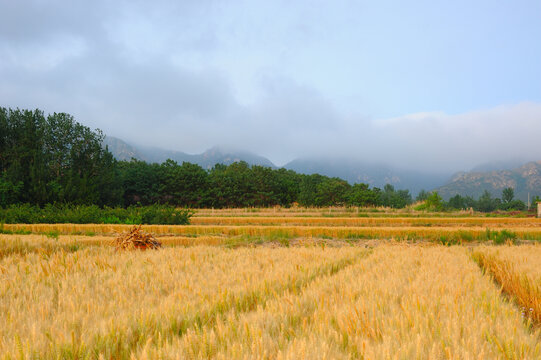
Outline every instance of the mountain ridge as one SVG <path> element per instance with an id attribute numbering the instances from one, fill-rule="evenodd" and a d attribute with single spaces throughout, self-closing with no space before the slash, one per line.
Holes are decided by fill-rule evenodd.
<path id="1" fill-rule="evenodd" d="M 440 185 L 449 179 L 451 174 L 429 174 L 417 171 L 403 170 L 379 164 L 373 164 L 350 158 L 344 157 L 342 158 L 298 158 L 284 165 L 283 168 L 306 174 L 313 174 L 317 173 L 326 176 L 342 178 L 352 184 L 357 183 L 366 183 L 373 187 L 383 188 L 388 183 L 399 189 L 408 189 L 414 194 L 423 189 L 428 190 Z M 144 161 L 160 163 L 168 159 L 181 163 L 185 161 L 197 164 L 207 169 L 212 168 L 216 163 L 229 164 L 238 161 L 244 161 L 251 165 L 260 165 L 278 169 L 269 159 L 247 151 L 235 150 L 217 146 L 211 148 L 200 154 L 188 154 L 183 152 L 167 150 L 154 147 L 143 147 L 132 145 L 120 139 L 113 137 L 106 137 L 104 143 L 118 160 L 124 160 L 128 161 L 133 158 Z"/>
<path id="2" fill-rule="evenodd" d="M 455 174 L 448 183 L 435 189 L 443 198 L 447 200 L 451 197 L 456 195 L 467 196 L 478 198 L 486 189 L 495 197 L 500 197 L 503 189 L 509 187 L 514 189 L 515 197 L 523 201 L 528 201 L 528 193 L 531 198 L 537 195 L 541 195 L 541 161 L 531 161 L 513 169 L 486 171 L 480 171 L 460 172 Z"/>
<path id="3" fill-rule="evenodd" d="M 328 176 L 341 178 L 351 183 L 366 183 L 373 187 L 383 188 L 387 184 L 391 184 L 397 189 L 406 189 L 411 191 L 413 195 L 417 194 L 420 190 L 429 190 L 445 182 L 450 178 L 451 174 L 439 173 L 430 173 L 419 171 L 402 169 L 382 164 L 375 164 L 351 158 L 343 157 L 345 158 L 302 158 L 296 159 L 284 165 L 284 168 L 307 174 L 317 173 Z"/>
<path id="4" fill-rule="evenodd" d="M 487 189 L 494 197 L 501 197 L 501 191 L 508 186 L 515 190 L 515 197 L 526 202 L 529 194 L 531 199 L 537 195 L 541 195 L 541 161 L 530 161 L 509 170 L 504 167 L 518 165 L 519 160 L 493 162 L 477 166 L 468 171 L 464 171 L 453 173 L 430 173 L 419 171 L 401 169 L 381 164 L 370 163 L 346 157 L 340 158 L 298 158 L 284 165 L 283 168 L 306 174 L 319 174 L 332 177 L 339 177 L 351 183 L 366 183 L 373 187 L 383 188 L 386 183 L 391 184 L 397 189 L 409 189 L 414 196 L 421 190 L 436 191 L 446 200 L 455 195 L 478 197 Z M 250 152 L 215 146 L 200 154 L 189 154 L 179 151 L 167 150 L 155 147 L 145 147 L 132 145 L 120 139 L 107 136 L 104 141 L 104 146 L 107 146 L 117 160 L 129 160 L 133 158 L 153 163 L 161 163 L 170 158 L 178 163 L 189 162 L 197 164 L 206 169 L 211 169 L 217 163 L 228 165 L 238 161 L 244 161 L 251 165 L 258 165 L 278 168 L 269 159 Z"/>
<path id="5" fill-rule="evenodd" d="M 273 168 L 277 168 L 269 159 L 247 151 L 231 149 L 219 146 L 215 146 L 200 154 L 190 154 L 178 151 L 162 149 L 157 147 L 147 147 L 132 145 L 117 137 L 106 136 L 103 143 L 109 150 L 117 160 L 128 161 L 132 159 L 140 160 L 152 163 L 161 163 L 169 159 L 181 164 L 185 162 L 195 163 L 206 169 L 211 168 L 218 163 L 228 165 L 234 162 L 244 161 L 251 165 L 256 165 L 267 166 Z"/>

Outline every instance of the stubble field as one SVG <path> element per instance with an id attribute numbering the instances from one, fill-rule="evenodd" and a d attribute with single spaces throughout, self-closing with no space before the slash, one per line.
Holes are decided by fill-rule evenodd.
<path id="1" fill-rule="evenodd" d="M 282 211 L 203 210 L 197 213 L 190 226 L 148 226 L 142 228 L 157 234 L 164 245 L 161 250 L 116 252 L 110 241 L 127 226 L 118 225 L 5 225 L 0 240 L 0 357 L 4 359 L 398 359 L 541 359 L 541 288 L 541 248 L 534 239 L 541 234 L 541 221 L 530 218 L 492 218 L 469 216 L 434 216 L 388 213 L 369 216 L 338 210 L 302 210 Z M 505 245 L 493 246 L 502 239 Z"/>

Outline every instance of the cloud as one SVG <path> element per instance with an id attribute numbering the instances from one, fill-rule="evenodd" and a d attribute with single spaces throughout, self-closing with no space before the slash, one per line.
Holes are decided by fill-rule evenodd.
<path id="1" fill-rule="evenodd" d="M 321 4 L 317 7 L 301 3 L 223 3 L 216 1 L 105 1 L 53 1 L 25 0 L 0 2 L 0 92 L 1 106 L 42 109 L 47 112 L 70 112 L 80 122 L 131 142 L 196 153 L 216 145 L 225 145 L 257 152 L 280 164 L 301 156 L 343 156 L 411 168 L 439 171 L 462 170 L 485 162 L 510 158 L 541 159 L 536 136 L 541 133 L 541 105 L 536 102 L 511 101 L 505 105 L 451 115 L 444 112 L 421 112 L 392 118 L 376 119 L 368 108 L 397 108 L 416 99 L 438 110 L 435 88 L 422 85 L 423 78 L 398 78 L 398 73 L 406 72 L 415 77 L 425 71 L 409 72 L 414 61 L 404 62 L 392 52 L 386 52 L 385 42 L 371 36 L 370 20 L 375 9 L 359 12 L 351 11 L 349 2 Z M 425 63 L 442 65 L 442 74 L 448 72 L 443 63 L 426 56 Z M 364 16 L 369 28 L 363 28 L 356 14 Z M 430 83 L 445 81 L 429 72 Z M 394 39 L 395 31 L 390 27 L 384 35 Z M 452 103 L 443 94 L 441 104 Z M 410 98 L 404 89 L 418 94 Z M 418 81 L 422 89 L 411 88 Z M 485 98 L 495 95 L 486 90 Z M 409 44 L 404 39 L 404 52 Z"/>
<path id="2" fill-rule="evenodd" d="M 396 164 L 401 164 L 407 167 L 441 169 L 467 169 L 482 163 L 499 160 L 519 159 L 530 160 L 541 160 L 541 147 L 539 147 L 539 135 L 541 131 L 541 104 L 529 102 L 518 103 L 453 115 L 449 115 L 441 112 L 412 114 L 391 119 L 377 120 L 373 122 L 373 130 L 379 134 L 380 141 L 394 151 L 384 151 L 385 157 Z"/>

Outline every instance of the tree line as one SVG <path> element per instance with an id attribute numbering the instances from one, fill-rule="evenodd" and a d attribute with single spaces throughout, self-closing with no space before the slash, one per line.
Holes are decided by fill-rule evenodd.
<path id="1" fill-rule="evenodd" d="M 502 190 L 502 194 L 501 198 L 493 197 L 491 193 L 486 189 L 477 200 L 470 196 L 462 196 L 458 194 L 450 198 L 446 203 L 437 192 L 427 192 L 423 190 L 417 196 L 416 201 L 424 202 L 416 207 L 417 210 L 441 211 L 450 210 L 466 210 L 471 209 L 482 212 L 505 211 L 521 211 L 526 210 L 527 206 L 523 201 L 514 198 L 514 189 L 509 187 Z M 537 196 L 533 201 L 533 205 L 541 200 Z"/>
<path id="2" fill-rule="evenodd" d="M 404 207 L 413 201 L 408 190 L 396 190 L 389 184 L 383 189 L 371 188 L 366 184 L 350 184 L 344 180 L 320 175 L 303 175 L 290 170 L 248 165 L 245 161 L 228 165 L 216 164 L 212 169 L 204 169 L 197 164 L 185 163 L 181 164 L 168 160 L 161 164 L 138 161 L 117 161 L 109 151 L 102 146 L 104 136 L 100 130 L 93 131 L 77 122 L 71 115 L 64 113 L 45 114 L 39 110 L 27 110 L 0 108 L 0 206 L 4 207 L 15 204 L 30 204 L 42 207 L 48 204 L 94 205 L 109 207 L 162 204 L 191 208 L 210 207 L 241 207 L 290 206 L 295 203 L 304 206 L 330 206 L 335 205 Z"/>
<path id="3" fill-rule="evenodd" d="M 47 204 L 90 205 L 117 207 L 143 206 L 161 204 L 179 207 L 202 208 L 290 206 L 296 204 L 303 206 L 386 206 L 394 208 L 402 208 L 412 203 L 413 199 L 408 190 L 398 190 L 388 184 L 382 189 L 361 183 L 351 185 L 343 179 L 316 174 L 308 175 L 281 168 L 276 169 L 239 162 L 229 165 L 217 164 L 209 170 L 196 164 L 188 163 L 179 164 L 171 160 L 158 164 L 135 160 L 129 161 L 116 161 L 110 151 L 102 146 L 104 135 L 78 123 L 71 115 L 64 113 L 44 114 L 41 110 L 0 109 L 0 206 L 5 207 L 16 204 L 27 204 L 44 208 Z M 491 211 L 501 208 L 522 208 L 516 200 L 493 199 L 488 192 L 476 200 L 458 195 L 446 202 L 434 198 L 437 194 L 421 192 L 416 200 L 425 200 L 425 209 L 473 208 L 482 211 Z"/>

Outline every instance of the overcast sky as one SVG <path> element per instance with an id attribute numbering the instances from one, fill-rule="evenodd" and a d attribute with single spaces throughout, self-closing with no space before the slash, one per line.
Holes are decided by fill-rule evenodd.
<path id="1" fill-rule="evenodd" d="M 537 0 L 379 1 L 214 1 L 0 0 L 0 107 L 40 108 L 46 112 L 67 112 L 86 125 L 129 142 L 197 153 L 215 145 L 232 146 L 261 154 L 279 165 L 301 156 L 344 155 L 418 169 L 455 171 L 468 169 L 480 163 L 513 158 L 541 161 L 541 2 Z"/>

